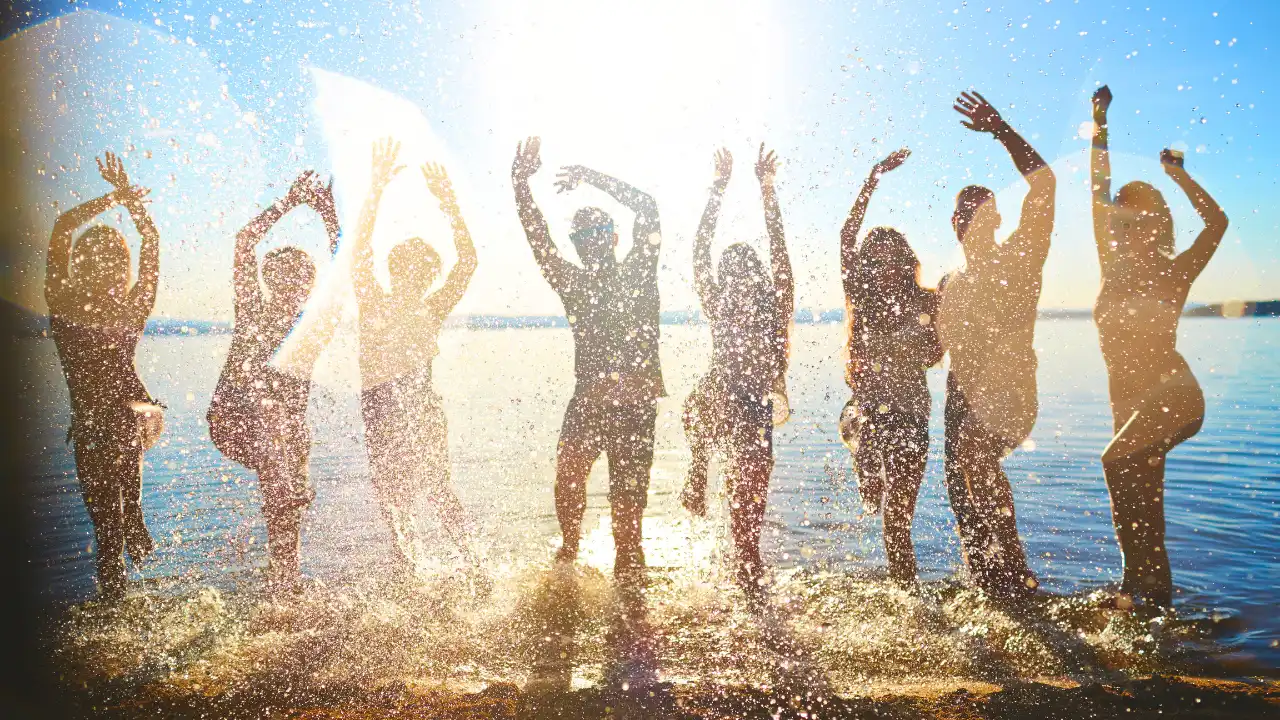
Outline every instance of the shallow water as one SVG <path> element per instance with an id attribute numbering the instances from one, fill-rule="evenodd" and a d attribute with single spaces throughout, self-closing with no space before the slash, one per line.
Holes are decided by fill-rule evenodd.
<path id="1" fill-rule="evenodd" d="M 304 569 L 310 584 L 297 602 L 278 606 L 259 593 L 266 540 L 253 476 L 217 455 L 202 421 L 229 337 L 147 337 L 138 364 L 150 389 L 169 406 L 166 436 L 147 457 L 143 505 L 159 551 L 138 574 L 139 588 L 121 608 L 83 602 L 93 595 L 91 535 L 65 443 L 66 398 L 51 342 L 24 340 L 19 349 L 33 370 L 26 423 L 41 464 L 33 554 L 48 573 L 43 595 L 51 605 L 73 604 L 52 641 L 54 650 L 89 681 L 174 683 L 202 691 L 265 686 L 305 688 L 398 681 L 470 687 L 498 680 L 581 686 L 616 678 L 768 684 L 829 682 L 848 691 L 902 678 L 1001 678 L 1161 669 L 1213 659 L 1246 673 L 1280 665 L 1280 621 L 1273 610 L 1280 582 L 1277 394 L 1280 322 L 1187 319 L 1182 325 L 1180 345 L 1205 388 L 1209 413 L 1202 432 L 1169 456 L 1167 490 L 1168 542 L 1177 588 L 1175 617 L 1146 619 L 1095 609 L 1088 595 L 1118 584 L 1119 564 L 1098 457 L 1110 434 L 1105 375 L 1092 323 L 1070 320 L 1039 323 L 1041 416 L 1030 444 L 1007 461 L 1029 559 L 1050 596 L 1017 613 L 991 605 L 959 583 L 959 552 L 941 478 L 941 370 L 930 374 L 935 397 L 933 443 L 913 532 L 925 590 L 915 597 L 886 584 L 877 518 L 863 517 L 834 421 L 849 393 L 842 383 L 839 325 L 797 326 L 790 379 L 793 420 L 774 435 L 778 455 L 765 534 L 766 555 L 778 569 L 777 582 L 762 599 L 745 598 L 726 581 L 723 499 L 706 520 L 689 520 L 676 500 L 689 454 L 678 419 L 680 404 L 705 364 L 709 344 L 705 327 L 664 326 L 663 363 L 670 395 L 660 406 L 658 442 L 645 529 L 649 579 L 637 585 L 612 582 L 605 463 L 591 476 L 581 568 L 570 573 L 549 570 L 558 539 L 551 493 L 558 424 L 571 388 L 571 340 L 567 330 L 445 331 L 435 374 L 448 416 L 454 479 L 475 522 L 494 590 L 486 597 L 454 576 L 455 559 L 441 533 L 433 533 L 435 557 L 415 584 L 386 581 L 390 540 L 374 504 L 362 445 L 351 336 L 340 336 L 323 361 L 311 409 L 317 436 L 310 468 L 318 496 L 304 527 Z"/>

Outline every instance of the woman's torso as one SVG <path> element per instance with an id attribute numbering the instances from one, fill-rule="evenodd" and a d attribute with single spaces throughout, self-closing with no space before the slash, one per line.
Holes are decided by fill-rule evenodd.
<path id="1" fill-rule="evenodd" d="M 735 302 L 731 298 L 723 297 L 711 322 L 712 342 L 711 373 L 726 392 L 740 400 L 762 401 L 771 390 L 783 369 L 784 340 L 779 337 L 777 311 L 773 302 Z M 770 291 L 768 297 L 770 301 L 775 297 Z"/>
<path id="2" fill-rule="evenodd" d="M 1113 410 L 1127 416 L 1129 407 L 1153 388 L 1176 376 L 1192 377 L 1189 366 L 1176 348 L 1178 322 L 1186 302 L 1188 289 L 1166 276 L 1158 276 L 1145 280 L 1131 281 L 1115 273 L 1104 279 L 1093 313 L 1098 330 L 1101 350 L 1107 367 Z"/>
<path id="3" fill-rule="evenodd" d="M 362 308 L 360 318 L 360 364 L 363 388 L 369 389 L 402 377 L 414 377 L 413 386 L 423 385 L 425 376 L 425 389 L 430 390 L 430 376 L 433 360 L 439 351 L 438 340 L 444 319 L 433 312 L 427 303 L 398 309 L 387 300 L 374 306 Z"/>
<path id="4" fill-rule="evenodd" d="M 220 395 L 226 392 L 236 392 L 258 403 L 268 400 L 280 405 L 285 417 L 297 420 L 304 419 L 309 401 L 310 375 L 299 377 L 278 368 L 271 362 L 301 317 L 271 313 L 268 307 L 260 311 L 248 313 L 237 319 L 229 357 L 215 394 Z"/>
<path id="5" fill-rule="evenodd" d="M 940 360 L 941 353 L 936 328 L 938 298 L 934 290 L 920 289 L 906 301 L 883 307 L 867 306 L 853 311 L 849 340 L 849 360 L 847 380 L 862 404 L 885 405 L 928 415 L 930 400 L 925 371 Z"/>
<path id="6" fill-rule="evenodd" d="M 144 321 L 139 319 L 97 318 L 71 318 L 62 314 L 53 314 L 50 319 L 50 335 L 55 343 L 67 382 L 71 402 L 73 430 L 77 432 L 97 430 L 110 433 L 130 431 L 119 421 L 130 416 L 128 408 L 130 403 L 153 401 L 135 370 L 135 353 L 144 328 Z"/>

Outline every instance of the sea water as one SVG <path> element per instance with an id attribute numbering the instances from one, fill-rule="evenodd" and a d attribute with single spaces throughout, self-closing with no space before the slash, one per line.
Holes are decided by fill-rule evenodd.
<path id="1" fill-rule="evenodd" d="M 22 426 L 41 475 L 31 489 L 32 554 L 44 575 L 39 593 L 56 618 L 50 648 L 90 680 L 177 683 L 206 692 L 261 686 L 426 682 L 471 687 L 498 680 L 580 686 L 622 674 L 685 682 L 777 682 L 779 674 L 806 673 L 850 690 L 914 678 L 1017 677 L 1144 671 L 1207 663 L 1248 673 L 1280 665 L 1280 484 L 1276 483 L 1280 443 L 1280 321 L 1185 319 L 1179 345 L 1206 392 L 1204 429 L 1169 456 L 1165 501 L 1176 613 L 1144 618 L 1103 609 L 1093 594 L 1117 588 L 1121 568 L 1099 459 L 1111 429 L 1105 374 L 1093 323 L 1079 320 L 1042 320 L 1037 328 L 1041 414 L 1031 439 L 1006 462 L 1028 558 L 1046 596 L 1026 609 L 1001 608 L 965 587 L 955 531 L 942 480 L 942 369 L 929 372 L 934 404 L 928 469 L 919 497 L 913 535 L 923 584 L 919 594 L 902 593 L 886 581 L 879 517 L 864 515 L 836 425 L 845 400 L 841 325 L 796 326 L 789 380 L 792 420 L 774 432 L 776 458 L 762 546 L 776 573 L 764 599 L 744 597 L 728 578 L 725 498 L 716 481 L 708 519 L 690 519 L 677 501 L 689 458 L 680 420 L 681 403 L 708 362 L 710 333 L 700 325 L 663 326 L 662 360 L 668 394 L 661 402 L 645 532 L 650 575 L 638 588 L 612 583 L 606 462 L 599 461 L 589 481 L 581 563 L 575 571 L 551 569 L 559 539 L 552 494 L 557 435 L 572 385 L 572 341 L 567 329 L 445 330 L 434 378 L 448 417 L 452 478 L 471 518 L 493 588 L 488 594 L 457 580 L 459 560 L 427 510 L 423 512 L 433 558 L 413 583 L 388 581 L 390 534 L 380 521 L 362 442 L 354 336 L 341 332 L 319 364 L 310 415 L 316 433 L 309 471 L 318 496 L 303 526 L 303 596 L 281 605 L 262 592 L 265 534 L 255 476 L 221 457 L 209 440 L 204 415 L 230 340 L 226 336 L 145 337 L 137 365 L 151 392 L 167 406 L 165 435 L 145 459 L 143 507 L 159 551 L 132 574 L 134 591 L 120 607 L 94 603 L 92 535 L 66 442 L 67 398 L 51 341 L 19 341 L 21 360 L 30 370 Z"/>

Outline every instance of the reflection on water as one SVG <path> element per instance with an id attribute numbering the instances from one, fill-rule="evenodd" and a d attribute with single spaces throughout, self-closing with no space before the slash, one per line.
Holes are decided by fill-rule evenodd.
<path id="1" fill-rule="evenodd" d="M 918 594 L 906 594 L 885 581 L 877 518 L 862 517 L 834 422 L 847 394 L 840 377 L 838 325 L 798 327 L 791 378 L 794 419 L 777 434 L 778 456 L 764 546 L 777 570 L 772 585 L 746 597 L 723 572 L 727 544 L 723 504 L 705 520 L 684 515 L 676 499 L 688 457 L 679 422 L 679 404 L 706 362 L 705 328 L 664 327 L 664 361 L 671 395 L 662 402 L 645 543 L 651 569 L 644 576 L 614 579 L 603 462 L 591 478 L 581 565 L 556 569 L 549 560 L 558 538 L 551 495 L 556 431 L 572 385 L 567 330 L 447 331 L 435 374 L 449 415 L 454 475 L 464 502 L 476 514 L 493 592 L 481 593 L 460 573 L 446 538 L 437 535 L 433 564 L 407 585 L 386 580 L 390 546 L 370 489 L 355 395 L 342 375 L 354 360 L 348 338 L 339 338 L 311 408 L 317 433 L 311 469 L 319 496 L 304 529 L 305 592 L 284 604 L 260 594 L 265 550 L 255 482 L 215 453 L 201 422 L 228 338 L 146 338 L 138 362 L 146 383 L 170 407 L 167 437 L 148 457 L 144 506 L 161 548 L 127 601 L 114 609 L 83 601 L 92 594 L 91 536 L 63 441 L 67 403 L 50 343 L 34 340 L 23 347 L 35 373 L 26 421 L 46 474 L 38 486 L 36 556 L 46 561 L 50 602 L 75 602 L 50 643 L 71 677 L 127 695 L 140 685 L 249 697 L 259 694 L 331 701 L 358 687 L 447 687 L 473 690 L 501 680 L 534 690 L 609 685 L 662 694 L 668 683 L 713 682 L 820 692 L 862 692 L 910 678 L 1106 677 L 1111 672 L 1170 668 L 1214 657 L 1245 667 L 1275 666 L 1280 629 L 1271 607 L 1280 579 L 1279 503 L 1273 465 L 1280 441 L 1273 390 L 1280 375 L 1274 352 L 1280 326 L 1271 322 L 1187 321 L 1180 340 L 1210 399 L 1205 430 L 1171 455 L 1168 472 L 1169 544 L 1179 591 L 1177 617 L 1144 618 L 1106 610 L 1089 593 L 1116 585 L 1119 569 L 1098 455 L 1108 436 L 1105 378 L 1092 324 L 1066 321 L 1040 325 L 1042 413 L 1031 448 L 1008 462 L 1032 566 L 1052 594 L 1018 610 L 990 603 L 958 582 L 959 559 L 941 480 L 940 411 L 914 531 L 924 584 Z"/>

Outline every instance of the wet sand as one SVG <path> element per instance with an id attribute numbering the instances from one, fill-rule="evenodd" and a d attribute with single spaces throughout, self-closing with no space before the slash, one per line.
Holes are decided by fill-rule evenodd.
<path id="1" fill-rule="evenodd" d="M 335 689 L 317 697 L 291 697 L 286 687 L 267 695 L 251 692 L 208 697 L 197 694 L 161 696 L 96 707 L 92 716 L 118 718 L 150 717 L 301 718 L 309 720 L 347 720 L 383 718 L 664 718 L 911 718 L 1031 720 L 1125 718 L 1280 718 L 1280 684 L 1273 680 L 1248 681 L 1156 676 L 1110 685 L 1091 683 L 1082 685 L 1061 678 L 999 686 L 982 684 L 886 686 L 864 698 L 821 695 L 799 689 L 661 684 L 648 689 L 585 689 L 571 692 L 525 693 L 513 684 L 496 683 L 475 694 L 434 691 L 397 684 L 375 690 Z"/>

